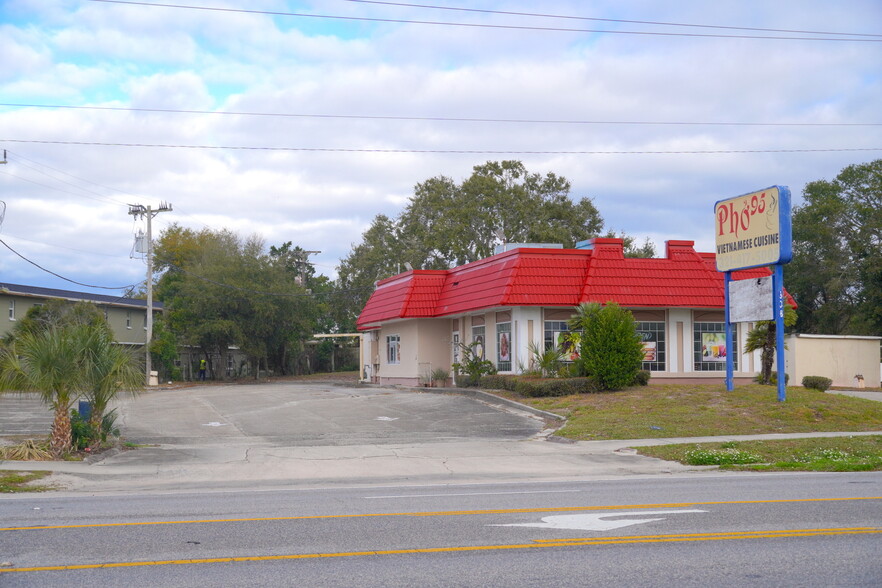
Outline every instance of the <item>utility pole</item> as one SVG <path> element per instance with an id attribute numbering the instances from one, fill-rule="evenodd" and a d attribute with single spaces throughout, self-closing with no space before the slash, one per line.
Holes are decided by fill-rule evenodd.
<path id="1" fill-rule="evenodd" d="M 146 360 L 145 369 L 146 383 L 149 387 L 152 368 L 149 347 L 152 340 L 153 322 L 153 296 L 152 292 L 153 270 L 152 220 L 158 213 L 172 211 L 172 204 L 163 202 L 155 211 L 149 206 L 144 206 L 139 204 L 129 205 L 129 214 L 137 218 L 147 218 L 147 233 L 146 238 L 147 274 L 146 278 L 147 292 L 146 327 L 145 352 Z"/>
<path id="2" fill-rule="evenodd" d="M 301 251 L 297 259 L 297 263 L 300 274 L 300 285 L 305 288 L 306 286 L 306 282 L 308 265 L 308 258 L 310 255 L 323 253 L 320 251 Z"/>

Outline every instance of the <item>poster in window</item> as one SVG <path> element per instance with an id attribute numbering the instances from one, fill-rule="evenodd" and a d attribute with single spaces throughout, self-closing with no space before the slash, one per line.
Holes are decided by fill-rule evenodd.
<path id="1" fill-rule="evenodd" d="M 476 358 L 483 360 L 484 358 L 484 335 L 475 335 L 473 343 L 473 353 Z"/>
<path id="2" fill-rule="evenodd" d="M 579 349 L 581 341 L 581 333 L 575 332 L 564 331 L 562 332 L 555 332 L 554 337 L 557 347 L 563 355 L 564 361 L 576 361 L 580 358 Z"/>
<path id="3" fill-rule="evenodd" d="M 498 348 L 498 360 L 501 362 L 507 362 L 511 361 L 509 334 L 510 333 L 504 332 L 499 333 Z"/>
<path id="4" fill-rule="evenodd" d="M 701 332 L 702 352 L 702 362 L 725 362 L 727 353 L 725 337 L 725 333 L 713 332 Z"/>
<path id="5" fill-rule="evenodd" d="M 657 361 L 657 343 L 654 341 L 643 341 L 643 361 L 650 362 Z"/>

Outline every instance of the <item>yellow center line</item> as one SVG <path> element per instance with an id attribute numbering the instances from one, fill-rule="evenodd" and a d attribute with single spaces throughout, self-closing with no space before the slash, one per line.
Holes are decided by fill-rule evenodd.
<path id="1" fill-rule="evenodd" d="M 468 516 L 492 514 L 508 514 L 554 512 L 578 512 L 612 510 L 638 509 L 679 508 L 698 506 L 723 505 L 801 503 L 870 500 L 882 500 L 882 497 L 852 497 L 846 498 L 775 499 L 771 500 L 725 501 L 666 503 L 625 505 L 563 507 L 552 507 L 470 510 L 385 513 L 373 513 L 271 517 L 215 519 L 203 519 L 172 521 L 143 521 L 135 522 L 37 526 L 0 528 L 0 532 L 66 529 L 174 525 L 222 523 L 260 522 L 329 519 L 403 517 Z"/>
<path id="2" fill-rule="evenodd" d="M 676 542 L 715 541 L 745 539 L 765 539 L 882 533 L 882 527 L 859 527 L 857 528 L 751 531 L 721 533 L 608 537 L 589 539 L 559 540 L 555 542 L 538 542 L 518 544 L 483 545 L 360 551 L 325 553 L 313 553 L 261 556 L 247 556 L 131 562 L 120 562 L 11 568 L 0 568 L 0 573 L 10 573 L 81 570 L 174 565 L 189 565 L 219 563 L 235 563 L 374 556 L 485 551 L 585 546 L 638 544 Z"/>

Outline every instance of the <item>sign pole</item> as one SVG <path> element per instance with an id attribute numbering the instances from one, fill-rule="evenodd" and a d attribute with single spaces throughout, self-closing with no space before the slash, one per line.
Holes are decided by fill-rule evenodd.
<path id="1" fill-rule="evenodd" d="M 731 272 L 727 271 L 724 274 L 725 323 L 726 368 L 726 389 L 730 392 L 734 390 L 734 374 L 733 343 L 732 323 L 730 321 L 730 295 L 729 288 L 731 280 Z"/>
<path id="2" fill-rule="evenodd" d="M 776 348 L 778 379 L 778 400 L 784 402 L 786 395 L 784 336 L 783 265 L 792 260 L 792 232 L 790 190 L 785 186 L 772 186 L 763 190 L 719 201 L 714 205 L 716 254 L 716 269 L 725 274 L 725 306 L 727 389 L 732 391 L 733 358 L 731 344 L 731 317 L 730 296 L 731 272 L 774 265 L 772 285 L 772 308 L 776 329 Z M 747 322 L 738 311 L 735 319 Z"/>
<path id="3" fill-rule="evenodd" d="M 784 318 L 783 275 L 783 265 L 779 263 L 775 265 L 773 277 L 773 307 L 775 311 L 776 341 L 777 384 L 778 396 L 778 401 L 783 403 L 786 399 L 786 378 Z"/>

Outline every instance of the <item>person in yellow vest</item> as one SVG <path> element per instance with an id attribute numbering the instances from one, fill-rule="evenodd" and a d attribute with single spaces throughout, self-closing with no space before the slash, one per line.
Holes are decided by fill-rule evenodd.
<path id="1" fill-rule="evenodd" d="M 205 381 L 206 379 L 206 375 L 207 363 L 205 359 L 201 359 L 200 361 L 199 368 L 199 380 L 201 381 Z"/>

